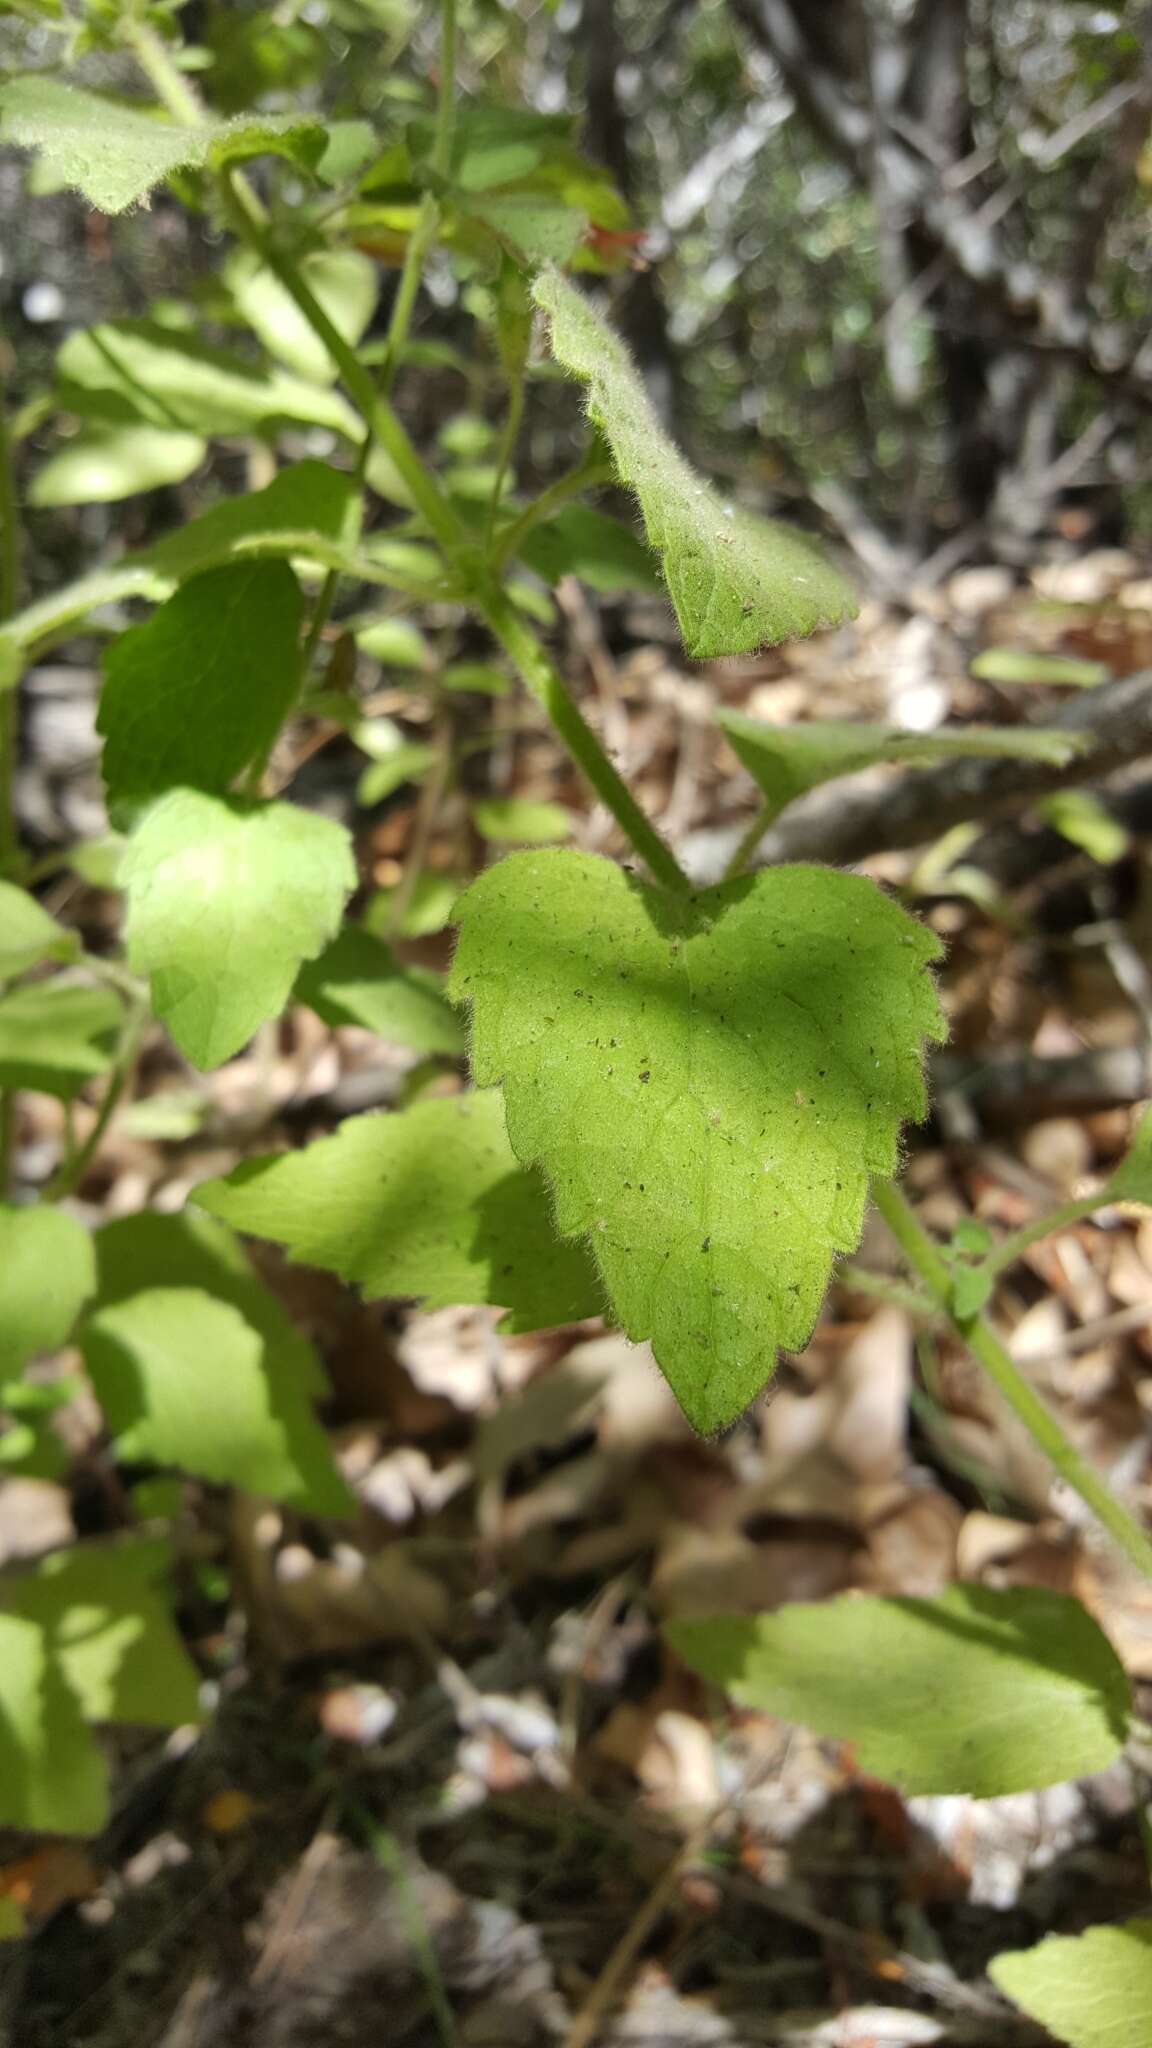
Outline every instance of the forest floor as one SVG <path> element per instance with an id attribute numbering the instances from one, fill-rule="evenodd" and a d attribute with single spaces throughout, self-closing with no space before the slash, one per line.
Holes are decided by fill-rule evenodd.
<path id="1" fill-rule="evenodd" d="M 115 1735 L 115 1816 L 94 1844 L 0 1841 L 0 1893 L 20 1902 L 31 1932 L 2 1952 L 0 2014 L 17 2048 L 454 2048 L 788 2048 L 1021 2047 L 1044 2038 L 1009 2009 L 982 1973 L 995 1952 L 1139 1909 L 1149 1888 L 1137 1817 L 1146 1789 L 1128 1770 L 1009 1799 L 907 1798 L 860 1773 L 846 1748 L 718 1700 L 662 1644 L 666 1618 L 869 1591 L 927 1595 L 957 1578 L 1073 1590 L 1101 1621 L 1138 1685 L 1152 1687 L 1152 1592 L 1112 1555 L 958 1345 L 913 1321 L 899 1291 L 834 1284 L 810 1349 L 781 1363 L 772 1392 L 719 1441 L 695 1440 L 647 1354 L 595 1323 L 506 1338 L 495 1311 L 366 1305 L 334 1280 L 258 1248 L 259 1267 L 324 1358 L 333 1390 L 326 1417 L 361 1511 L 339 1527 L 188 1483 L 175 1519 L 182 1629 L 218 1704 L 202 1733 Z M 1127 772 L 1080 821 L 1028 813 L 860 862 L 911 901 L 948 942 L 943 984 L 953 1042 L 936 1069 L 933 1121 L 909 1137 L 908 1184 L 926 1225 L 946 1234 L 963 1214 L 1009 1230 L 1108 1172 L 1150 1092 L 1152 894 L 1138 772 Z M 922 729 L 946 717 L 1051 722 L 1072 693 L 1039 681 L 977 681 L 970 659 L 988 646 L 1079 658 L 1118 678 L 1152 665 L 1152 570 L 1112 551 L 1047 564 L 1028 578 L 970 568 L 901 609 L 872 602 L 852 629 L 748 662 L 685 665 L 657 605 L 597 609 L 573 587 L 560 593 L 570 677 L 637 791 L 700 877 L 713 880 L 752 813 L 753 790 L 713 723 L 720 704 L 773 720 L 871 717 Z M 194 1076 L 158 1038 L 81 1192 L 91 1219 L 180 1206 L 191 1187 L 246 1155 L 320 1135 L 348 1110 L 400 1100 L 417 1057 L 299 1009 L 216 1075 Z M 998 1284 L 994 1321 L 1072 1435 L 1136 1507 L 1152 1505 L 1152 1212 L 1107 1210 L 1037 1245 Z M 71 1464 L 61 1481 L 9 1479 L 0 1490 L 0 1557 L 120 1530 L 130 1511 L 92 1409 L 80 1399 L 63 1416 Z M 92 829 L 91 676 L 51 667 L 31 683 L 34 756 L 21 800 L 43 844 Z M 550 798 L 571 808 L 577 845 L 615 848 L 530 706 L 512 698 L 460 713 L 499 724 L 494 745 L 466 754 L 476 792 Z M 399 882 L 421 814 L 406 793 L 359 821 L 365 891 Z M 345 742 L 320 728 L 300 735 L 294 794 L 345 808 L 357 769 Z M 445 880 L 478 857 L 461 800 L 446 797 L 422 853 L 426 876 Z M 117 917 L 113 898 L 69 880 L 47 902 L 98 945 Z M 390 671 L 374 700 L 418 739 L 430 715 L 417 683 Z M 39 1097 L 21 1141 L 30 1172 L 58 1146 L 54 1105 Z M 858 1262 L 897 1281 L 895 1250 L 872 1222 Z M 448 937 L 433 929 L 401 948 L 409 959 L 443 966 Z M 460 1086 L 452 1065 L 425 1085 Z"/>

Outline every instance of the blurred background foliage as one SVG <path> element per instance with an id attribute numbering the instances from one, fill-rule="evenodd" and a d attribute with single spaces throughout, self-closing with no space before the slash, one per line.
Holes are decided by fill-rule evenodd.
<path id="1" fill-rule="evenodd" d="M 604 288 L 662 409 L 696 460 L 757 505 L 832 522 L 889 582 L 945 546 L 949 560 L 993 552 L 1023 561 L 1052 535 L 1115 539 L 1144 511 L 1152 392 L 1147 217 L 1152 185 L 1152 41 L 1144 8 L 1062 0 L 473 0 L 464 10 L 461 86 L 478 103 L 568 118 L 583 150 L 606 169 L 631 209 L 593 232 L 594 251 L 618 270 Z M 383 137 L 427 116 L 435 86 L 437 11 L 408 0 L 165 0 L 147 10 L 217 110 L 319 108 L 331 119 L 369 118 Z M 0 311 L 25 401 L 43 388 L 53 346 L 71 326 L 179 296 L 226 325 L 210 231 L 169 198 L 112 223 L 70 199 L 25 196 L 25 166 L 12 158 L 0 169 Z M 0 9 L 0 62 L 14 70 L 50 65 L 67 44 L 91 83 L 133 92 L 130 64 L 116 40 L 119 0 L 24 0 Z M 485 297 L 443 257 L 435 264 L 421 332 L 458 347 L 475 368 L 465 391 L 450 357 L 420 392 L 425 434 L 472 399 L 497 407 L 469 332 Z M 549 475 L 570 452 L 571 399 L 539 381 L 525 452 L 526 481 Z M 359 239 L 395 279 L 404 244 L 403 193 Z M 89 507 L 81 519 L 88 549 L 108 516 Z M 374 317 L 383 332 L 389 288 Z"/>

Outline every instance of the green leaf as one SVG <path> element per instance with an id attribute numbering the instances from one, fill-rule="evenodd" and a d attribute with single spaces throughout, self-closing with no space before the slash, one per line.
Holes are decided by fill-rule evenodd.
<path id="1" fill-rule="evenodd" d="M 892 1172 L 900 1119 L 923 1115 L 922 1040 L 944 1032 L 927 966 L 940 944 L 864 878 L 810 867 L 777 868 L 678 900 L 641 884 L 608 860 L 568 851 L 512 855 L 474 881 L 456 909 L 461 933 L 448 992 L 473 1004 L 472 1065 L 479 1086 L 503 1082 L 512 1147 L 524 1165 L 542 1165 L 553 1186 L 560 1232 L 588 1237 L 616 1317 L 633 1340 L 648 1339 L 689 1419 L 702 1431 L 727 1424 L 764 1384 L 779 1346 L 803 1347 L 817 1315 L 834 1251 L 856 1245 L 870 1174 Z"/>
<path id="2" fill-rule="evenodd" d="M 292 1258 L 329 1270 L 361 1287 L 368 1297 L 416 1297 L 432 1307 L 486 1301 L 508 1309 L 501 1328 L 522 1332 L 598 1314 L 603 1300 L 590 1262 L 580 1247 L 560 1242 L 551 1228 L 546 1194 L 538 1178 L 519 1169 L 508 1142 L 500 1095 L 492 1091 L 421 1102 L 401 1114 L 359 1116 L 345 1121 L 335 1134 L 294 1153 L 244 1162 L 225 1178 L 204 1183 L 194 1193 L 196 1203 L 238 1228 L 283 1244 Z"/>
<path id="3" fill-rule="evenodd" d="M 956 1793 L 992 1797 L 1084 1776 L 1107 1767 L 1123 1751 L 1131 1705 L 1127 1676 L 1107 1639 L 1077 1600 L 1042 1588 L 954 1585 L 932 1600 L 848 1595 L 828 1602 L 790 1604 L 771 1614 L 676 1620 L 665 1627 L 673 1646 L 692 1668 L 725 1688 L 733 1699 L 853 1745 L 858 1767 L 911 1793 Z"/>
<path id="4" fill-rule="evenodd" d="M 984 651 L 970 663 L 971 673 L 978 678 L 1002 684 L 1050 685 L 1091 688 L 1111 679 L 1112 669 L 1105 663 L 1042 653 L 1024 648 L 996 647 Z"/>
<path id="5" fill-rule="evenodd" d="M 503 671 L 490 664 L 473 662 L 457 662 L 446 665 L 441 674 L 440 680 L 442 689 L 477 693 L 500 697 L 507 695 L 510 687 L 509 678 Z"/>
<path id="6" fill-rule="evenodd" d="M 0 90 L 0 135 L 10 144 L 38 151 L 56 184 L 74 187 L 102 212 L 116 214 L 134 205 L 178 169 L 215 167 L 243 158 L 274 151 L 308 164 L 323 152 L 325 132 L 314 117 L 242 117 L 229 122 L 206 121 L 197 126 L 182 126 L 138 106 L 106 98 L 35 74 L 12 80 Z"/>
<path id="7" fill-rule="evenodd" d="M 449 922 L 466 879 L 463 875 L 451 872 L 427 871 L 418 876 L 399 925 L 399 935 L 412 938 L 425 937 L 442 930 Z M 366 907 L 363 918 L 367 929 L 390 936 L 393 929 L 393 905 L 395 889 L 377 890 Z M 361 801 L 365 801 L 361 781 Z"/>
<path id="8" fill-rule="evenodd" d="M 296 983 L 296 996 L 330 1025 L 354 1024 L 363 1026 L 389 1042 L 427 1052 L 459 1053 L 463 1048 L 463 1031 L 435 975 L 400 966 L 388 946 L 362 927 L 348 923 L 318 959 L 303 969 Z"/>
<path id="9" fill-rule="evenodd" d="M 981 1266 L 960 1264 L 953 1269 L 951 1285 L 951 1305 L 954 1315 L 962 1321 L 977 1315 L 988 1300 L 993 1288 L 993 1277 Z"/>
<path id="10" fill-rule="evenodd" d="M 232 1483 L 322 1514 L 346 1514 L 353 1503 L 312 1407 L 328 1390 L 314 1354 L 274 1297 L 261 1285 L 229 1230 L 206 1216 L 142 1214 L 106 1225 L 96 1236 L 99 1281 L 96 1309 L 80 1333 L 91 1375 L 122 1458 L 154 1460 L 220 1483 Z"/>
<path id="11" fill-rule="evenodd" d="M 104 1826 L 108 1808 L 106 1773 L 100 1751 L 85 1725 L 80 1708 L 39 1628 L 19 1616 L 0 1612 L 0 1822 L 7 1826 L 71 1834 L 94 1834 Z"/>
<path id="12" fill-rule="evenodd" d="M 664 588 L 653 554 L 630 528 L 591 507 L 573 504 L 529 532 L 518 551 L 519 557 L 548 583 L 555 585 L 564 574 L 571 574 L 595 590 L 607 593 L 623 591 L 659 592 Z"/>
<path id="13" fill-rule="evenodd" d="M 584 211 L 545 191 L 529 189 L 493 192 L 480 196 L 460 194 L 458 201 L 464 242 L 471 222 L 478 222 L 528 266 L 548 264 L 567 265 L 580 244 L 588 221 Z"/>
<path id="14" fill-rule="evenodd" d="M 357 497 L 354 479 L 326 463 L 309 459 L 287 466 L 263 489 L 225 500 L 150 547 L 144 559 L 164 575 L 179 581 L 234 558 L 237 554 L 307 554 L 307 536 L 337 544 L 349 538 Z"/>
<path id="15" fill-rule="evenodd" d="M 370 807 L 383 801 L 405 783 L 419 781 L 436 760 L 436 749 L 424 743 L 401 743 L 370 764 L 361 775 L 357 787 L 357 801 L 361 806 Z"/>
<path id="16" fill-rule="evenodd" d="M 1123 858 L 1130 844 L 1130 835 L 1124 827 L 1091 792 L 1076 790 L 1056 791 L 1036 806 L 1040 816 L 1072 844 L 1087 852 L 1093 860 L 1103 865 L 1111 865 Z"/>
<path id="17" fill-rule="evenodd" d="M 0 998 L 0 1087 L 32 1089 L 67 1101 L 79 1094 L 89 1080 L 107 1071 L 114 1058 L 124 1014 L 119 1000 L 108 990 L 83 987 L 52 980 L 18 988 Z"/>
<path id="18" fill-rule="evenodd" d="M 302 376 L 319 383 L 333 383 L 339 373 L 325 344 L 321 342 L 285 287 L 254 253 L 242 248 L 233 252 L 224 268 L 224 280 L 240 313 L 271 355 Z M 342 337 L 353 347 L 360 342 L 374 311 L 379 291 L 377 266 L 355 248 L 311 252 L 300 259 L 299 268 L 304 281 Z"/>
<path id="19" fill-rule="evenodd" d="M 82 428 L 37 470 L 28 488 L 28 502 L 40 508 L 117 501 L 159 486 L 180 482 L 200 466 L 206 454 L 206 442 L 197 435 L 142 425 L 105 426 L 95 423 Z"/>
<path id="20" fill-rule="evenodd" d="M 61 402 L 79 413 L 121 421 L 134 419 L 160 428 L 183 429 L 199 434 L 243 434 L 282 419 L 321 426 L 356 440 L 361 430 L 356 415 L 338 394 L 284 371 L 261 369 L 238 355 L 156 322 L 131 319 L 105 323 L 71 334 L 57 353 Z"/>
<path id="21" fill-rule="evenodd" d="M 650 543 L 662 553 L 665 576 L 688 652 L 697 657 L 736 653 L 841 623 L 855 612 L 855 600 L 845 580 L 799 534 L 728 505 L 694 471 L 664 433 L 626 349 L 588 301 L 555 271 L 544 271 L 533 285 L 536 302 L 550 318 L 552 351 L 563 366 L 588 384 L 588 415 L 609 441 L 621 480 L 636 490 Z"/>
<path id="22" fill-rule="evenodd" d="M 158 1540 L 140 1540 L 84 1545 L 45 1557 L 36 1571 L 12 1584 L 11 1610 L 42 1629 L 87 1720 L 169 1728 L 201 1720 L 199 1677 L 172 1622 L 169 1606 L 160 1587 L 172 1564 L 169 1546 Z"/>
<path id="23" fill-rule="evenodd" d="M 737 755 L 776 811 L 822 782 L 883 762 L 925 764 L 956 757 L 1000 757 L 1034 759 L 1061 766 L 1073 760 L 1086 744 L 1081 734 L 1030 727 L 987 728 L 974 726 L 921 733 L 874 724 L 826 721 L 790 726 L 777 726 L 728 710 L 719 712 L 719 721 Z"/>
<path id="24" fill-rule="evenodd" d="M 12 883 L 0 880 L 0 980 L 7 979 L 44 960 L 69 961 L 79 952 L 79 941 L 76 933 L 62 926 L 44 910 L 33 895 Z"/>
<path id="25" fill-rule="evenodd" d="M 470 806 L 471 817 L 476 828 L 483 837 L 498 843 L 538 844 L 559 841 L 571 836 L 573 825 L 572 813 L 560 805 L 546 800 L 519 798 L 490 798 L 475 800 Z"/>
<path id="26" fill-rule="evenodd" d="M 334 935 L 357 876 L 348 833 L 335 823 L 285 803 L 254 805 L 226 801 L 188 790 L 173 790 L 148 812 L 133 835 L 125 863 L 128 958 L 133 971 L 150 976 L 153 1008 L 187 1058 L 204 1069 L 230 1058 L 286 1001 L 301 963 L 317 955 Z"/>
<path id="27" fill-rule="evenodd" d="M 104 737 L 103 772 L 112 818 L 120 823 L 150 799 L 178 785 L 221 794 L 247 765 L 267 754 L 299 692 L 303 596 L 288 564 L 275 561 L 227 564 L 187 581 L 148 620 L 120 635 L 108 650 L 96 729 Z"/>
<path id="28" fill-rule="evenodd" d="M 1106 1201 L 1131 1200 L 1152 1206 L 1152 1108 L 1148 1108 L 1143 1113 L 1133 1135 L 1128 1151 L 1109 1179 L 1100 1196 L 1102 1206 Z"/>
<path id="29" fill-rule="evenodd" d="M 73 1216 L 48 1205 L 17 1207 L 0 1204 L 0 1381 L 15 1376 L 34 1354 L 56 1350 L 65 1343 L 78 1315 L 95 1284 L 95 1263 L 90 1234 Z"/>
<path id="30" fill-rule="evenodd" d="M 119 890 L 122 865 L 128 842 L 120 833 L 110 832 L 96 838 L 78 843 L 68 850 L 67 861 L 69 869 L 91 887 L 109 891 Z"/>
<path id="31" fill-rule="evenodd" d="M 431 658 L 429 643 L 419 628 L 410 620 L 395 616 L 367 622 L 356 629 L 355 637 L 358 647 L 368 655 L 386 665 L 421 670 L 429 667 Z"/>
<path id="32" fill-rule="evenodd" d="M 1145 2048 L 1152 2037 L 1152 1919 L 1144 1917 L 1116 1926 L 1094 1926 L 1075 1937 L 1051 1936 L 1030 1950 L 1001 1953 L 990 1962 L 989 1975 L 998 1989 L 1069 2048 Z"/>

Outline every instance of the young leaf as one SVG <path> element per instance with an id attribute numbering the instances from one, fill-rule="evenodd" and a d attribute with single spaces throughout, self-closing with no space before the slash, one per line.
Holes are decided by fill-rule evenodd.
<path id="1" fill-rule="evenodd" d="M 572 574 L 593 589 L 606 593 L 625 591 L 658 592 L 663 587 L 654 556 L 629 527 L 586 505 L 570 505 L 547 521 L 530 530 L 518 550 L 519 558 L 550 584 L 556 584 L 564 574 Z"/>
<path id="2" fill-rule="evenodd" d="M 1094 1925 L 1075 1937 L 1051 1936 L 1029 1950 L 1002 1953 L 991 1961 L 988 1972 L 995 1986 L 1069 2048 L 1146 2048 L 1152 2037 L 1152 1918 L 1145 1916 L 1117 1926 Z"/>
<path id="3" fill-rule="evenodd" d="M 477 830 L 485 839 L 499 843 L 540 844 L 562 840 L 572 836 L 573 814 L 562 806 L 547 800 L 524 798 L 488 798 L 475 800 L 470 807 L 472 820 Z"/>
<path id="4" fill-rule="evenodd" d="M 215 1481 L 237 1484 L 322 1514 L 345 1514 L 352 1502 L 312 1408 L 327 1387 L 311 1347 L 297 1334 L 283 1308 L 258 1280 L 230 1232 L 206 1216 L 142 1214 L 107 1225 L 97 1233 L 98 1287 L 96 1306 L 80 1333 L 88 1367 L 122 1457 L 155 1460 Z"/>
<path id="5" fill-rule="evenodd" d="M 672 1645 L 692 1668 L 725 1688 L 734 1699 L 853 1745 L 858 1767 L 911 1793 L 959 1793 L 988 1798 L 1083 1776 L 1108 1767 L 1123 1750 L 1131 1706 L 1128 1678 L 1107 1639 L 1077 1600 L 1042 1588 L 954 1585 L 932 1600 L 848 1595 L 829 1602 L 790 1604 L 771 1614 L 675 1620 L 665 1628 Z"/>
<path id="6" fill-rule="evenodd" d="M 80 1310 L 95 1286 L 95 1261 L 89 1232 L 72 1216 L 47 1204 L 17 1208 L 0 1203 L 0 1273 L 4 1278 L 0 1294 L 0 1381 L 18 1374 L 27 1360 L 38 1352 L 55 1350 L 65 1343 Z"/>
<path id="7" fill-rule="evenodd" d="M 132 971 L 150 976 L 153 1008 L 186 1056 L 203 1069 L 217 1065 L 237 1051 L 265 1019 L 282 1009 L 301 963 L 316 956 L 335 933 L 356 875 L 349 834 L 333 822 L 286 803 L 242 804 L 178 788 L 148 811 L 132 838 L 122 874 L 127 895 L 127 948 Z"/>
<path id="8" fill-rule="evenodd" d="M 96 727 L 104 739 L 103 770 L 111 817 L 120 823 L 150 799 L 178 785 L 222 794 L 249 763 L 266 755 L 299 692 L 302 597 L 296 578 L 285 562 L 267 561 L 225 565 L 188 580 L 148 620 L 115 638 L 108 653 Z"/>
<path id="9" fill-rule="evenodd" d="M 44 960 L 69 961 L 80 951 L 77 934 L 58 924 L 28 891 L 10 882 L 0 881 L 0 980 L 7 979 Z"/>
<path id="10" fill-rule="evenodd" d="M 199 1678 L 172 1623 L 169 1604 L 160 1588 L 172 1562 L 168 1545 L 154 1540 L 131 1540 L 117 1543 L 85 1545 L 45 1557 L 35 1572 L 12 1583 L 11 1610 L 40 1628 L 87 1720 L 169 1728 L 201 1720 Z"/>
<path id="11" fill-rule="evenodd" d="M 224 268 L 224 280 L 242 316 L 271 355 L 302 376 L 321 383 L 334 382 L 338 372 L 325 344 L 321 342 L 284 286 L 254 253 L 242 248 L 232 253 Z M 361 339 L 373 313 L 378 295 L 377 265 L 354 248 L 316 251 L 301 258 L 299 267 L 305 282 L 343 338 L 354 347 Z"/>
<path id="12" fill-rule="evenodd" d="M 360 1024 L 387 1041 L 425 1052 L 458 1053 L 463 1049 L 463 1032 L 436 976 L 400 966 L 389 947 L 380 939 L 356 924 L 346 924 L 331 945 L 299 974 L 294 993 L 329 1025 Z"/>
<path id="13" fill-rule="evenodd" d="M 616 1317 L 633 1340 L 647 1339 L 691 1422 L 705 1432 L 728 1423 L 764 1384 L 779 1346 L 803 1347 L 814 1323 L 834 1252 L 857 1243 L 869 1175 L 893 1170 L 900 1120 L 923 1115 L 922 1040 L 944 1035 L 927 964 L 940 950 L 936 939 L 863 878 L 810 867 L 779 868 L 677 900 L 639 883 L 610 861 L 574 852 L 516 853 L 479 877 L 456 908 L 461 930 L 449 994 L 473 1005 L 473 1070 L 479 1086 L 503 1082 L 512 1148 L 525 1166 L 541 1165 L 552 1183 L 561 1233 L 588 1238 Z"/>
<path id="14" fill-rule="evenodd" d="M 338 394 L 285 371 L 263 370 L 235 353 L 211 346 L 192 335 L 147 320 L 127 319 L 102 324 L 71 334 L 57 353 L 61 399 L 70 409 L 89 416 L 137 420 L 162 428 L 178 428 L 205 435 L 244 433 L 282 418 L 317 425 L 356 439 L 360 430 L 357 416 Z"/>
<path id="15" fill-rule="evenodd" d="M 926 764 L 953 757 L 1003 757 L 1035 759 L 1061 766 L 1071 761 L 1086 743 L 1079 733 L 1028 727 L 986 728 L 976 726 L 920 733 L 875 724 L 822 721 L 806 725 L 776 726 L 733 711 L 720 711 L 719 721 L 738 757 L 776 810 L 823 782 L 882 762 Z"/>
<path id="16" fill-rule="evenodd" d="M 34 474 L 27 493 L 29 503 L 39 507 L 63 506 L 117 501 L 162 485 L 182 481 L 201 465 L 207 451 L 205 440 L 197 435 L 142 425 L 103 425 L 93 422 L 62 444 Z"/>
<path id="17" fill-rule="evenodd" d="M 356 502 L 355 480 L 327 463 L 310 458 L 285 467 L 264 489 L 226 499 L 154 544 L 143 558 L 163 575 L 180 582 L 239 555 L 308 553 L 308 536 L 336 544 L 348 539 Z"/>
<path id="18" fill-rule="evenodd" d="M 292 1258 L 329 1270 L 360 1286 L 369 1298 L 414 1296 L 433 1308 L 468 1302 L 489 1302 L 507 1309 L 502 1329 L 527 1331 L 600 1313 L 602 1294 L 583 1248 L 560 1241 L 551 1227 L 547 1194 L 539 1179 L 518 1167 L 507 1138 L 498 1091 L 421 1102 L 401 1114 L 358 1116 L 299 1152 L 247 1161 L 225 1178 L 202 1184 L 194 1193 L 196 1203 L 238 1228 L 283 1244 Z"/>
<path id="19" fill-rule="evenodd" d="M 807 540 L 787 528 L 729 506 L 696 473 L 664 433 L 626 349 L 587 299 L 555 271 L 547 270 L 534 283 L 534 299 L 549 317 L 553 353 L 563 366 L 588 384 L 588 415 L 609 441 L 621 480 L 635 489 L 651 544 L 662 553 L 665 576 L 688 652 L 697 657 L 736 653 L 840 623 L 853 614 L 856 603 L 848 585 Z"/>
<path id="20" fill-rule="evenodd" d="M 85 1725 L 79 1705 L 38 1627 L 18 1615 L 0 1612 L 0 1821 L 6 1826 L 73 1834 L 91 1834 L 99 1831 L 107 1816 L 107 1778 L 99 1748 Z"/>
<path id="21" fill-rule="evenodd" d="M 1043 653 L 1025 648 L 998 647 L 985 650 L 970 663 L 971 673 L 978 678 L 1005 685 L 1020 684 L 1093 688 L 1109 680 L 1113 671 L 1107 663 Z"/>
<path id="22" fill-rule="evenodd" d="M 12 80 L 0 90 L 0 135 L 9 143 L 37 151 L 56 182 L 78 189 L 95 208 L 114 215 L 134 205 L 179 168 L 205 168 L 269 152 L 288 154 L 306 166 L 316 160 L 324 148 L 324 130 L 315 117 L 243 117 L 230 122 L 204 122 L 194 127 L 179 125 L 146 109 L 110 99 L 35 74 Z"/>
<path id="23" fill-rule="evenodd" d="M 114 1058 L 123 1016 L 122 1005 L 109 990 L 83 987 L 50 980 L 15 989 L 0 998 L 0 1087 L 32 1089 L 67 1101 L 78 1095 L 90 1079 L 105 1072 Z"/>
<path id="24" fill-rule="evenodd" d="M 1100 800 L 1089 791 L 1066 790 L 1055 792 L 1036 806 L 1040 816 L 1071 843 L 1087 852 L 1092 859 L 1103 865 L 1110 865 L 1124 858 L 1131 842 L 1129 833 L 1122 823 L 1108 811 Z"/>

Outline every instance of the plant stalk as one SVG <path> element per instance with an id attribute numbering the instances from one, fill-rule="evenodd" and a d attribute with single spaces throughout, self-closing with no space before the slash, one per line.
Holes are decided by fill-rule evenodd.
<path id="1" fill-rule="evenodd" d="M 890 1180 L 876 1179 L 871 1186 L 874 1201 L 907 1260 L 944 1311 L 957 1334 L 1066 1483 L 1077 1493 L 1124 1554 L 1147 1576 L 1152 1578 L 1152 1541 L 1114 1495 L 1099 1471 L 1082 1456 L 987 1322 L 980 1316 L 960 1320 L 951 1309 L 951 1273 L 941 1254 L 921 1226 L 903 1194 Z"/>
<path id="2" fill-rule="evenodd" d="M 19 511 L 3 369 L 0 361 L 0 623 L 14 614 L 19 602 L 20 565 Z M 18 864 L 19 843 L 14 800 L 14 781 L 17 762 L 19 696 L 15 682 L 5 686 L 0 677 L 0 876 Z M 0 1203 L 6 1199 L 10 1189 L 12 1164 L 16 1135 L 16 1091 L 0 1090 Z M 0 349 L 6 347 L 0 335 Z"/>
<path id="3" fill-rule="evenodd" d="M 1011 1233 L 980 1262 L 982 1269 L 992 1276 L 1008 1269 L 1034 1244 L 1076 1222 L 1089 1217 L 1109 1203 L 1108 1188 L 1104 1187 L 1090 1195 L 1070 1200 Z"/>
<path id="4" fill-rule="evenodd" d="M 394 463 L 418 511 L 475 606 L 516 663 L 527 686 L 545 710 L 556 732 L 655 879 L 680 894 L 691 885 L 668 847 L 636 803 L 542 647 L 501 590 L 484 572 L 478 552 L 431 471 L 427 468 L 390 403 L 314 295 L 293 257 L 278 246 L 263 205 L 244 176 L 225 168 L 219 181 L 222 200 L 236 232 L 261 256 L 326 348 L 373 436 Z M 162 43 L 146 25 L 134 24 L 128 40 L 155 89 L 175 117 L 187 123 L 201 119 L 199 104 L 172 64 Z M 445 0 L 445 34 L 436 148 L 446 155 L 450 148 L 455 37 L 455 0 Z"/>
<path id="5" fill-rule="evenodd" d="M 541 705 L 561 740 L 656 881 L 678 894 L 690 892 L 692 884 L 668 846 L 640 808 L 586 720 L 544 648 L 503 591 L 494 585 L 473 589 L 477 607 L 518 668 L 530 692 Z"/>

